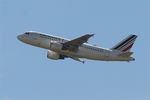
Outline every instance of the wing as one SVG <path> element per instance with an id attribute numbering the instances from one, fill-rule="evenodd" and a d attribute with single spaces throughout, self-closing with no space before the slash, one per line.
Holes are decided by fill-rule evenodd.
<path id="1" fill-rule="evenodd" d="M 76 51 L 75 52 L 77 51 L 79 46 L 86 42 L 87 42 L 90 37 L 94 36 L 94 34 L 87 34 L 85 35 L 70 41 L 63 43 L 63 47 L 62 50 Z"/>
<path id="2" fill-rule="evenodd" d="M 78 58 L 74 57 L 69 57 L 72 58 L 74 60 L 78 61 L 84 64 L 85 62 L 86 61 L 82 61 Z"/>

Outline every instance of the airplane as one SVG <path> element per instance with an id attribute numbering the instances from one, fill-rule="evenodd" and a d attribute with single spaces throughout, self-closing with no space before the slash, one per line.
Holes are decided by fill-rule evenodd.
<path id="1" fill-rule="evenodd" d="M 92 60 L 107 61 L 126 61 L 128 62 L 133 61 L 136 59 L 130 56 L 134 53 L 129 51 L 131 50 L 131 49 L 137 37 L 137 36 L 132 34 L 127 37 L 117 44 L 111 48 L 104 48 L 94 45 L 88 44 L 87 42 L 90 37 L 94 36 L 94 34 L 87 34 L 78 38 L 71 40 L 56 36 L 46 34 L 41 32 L 32 31 L 28 31 L 23 34 L 17 36 L 17 39 L 27 44 L 38 47 L 43 48 L 48 50 L 47 53 L 47 58 L 55 60 L 63 59 L 67 58 L 71 58 L 74 60 L 84 63 L 86 61 L 84 61 L 79 58 L 83 58 Z"/>

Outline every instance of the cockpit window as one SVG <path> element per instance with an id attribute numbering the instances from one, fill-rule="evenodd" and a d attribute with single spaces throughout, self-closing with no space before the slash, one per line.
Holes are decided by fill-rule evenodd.
<path id="1" fill-rule="evenodd" d="M 29 32 L 24 33 L 28 35 L 29 35 Z"/>

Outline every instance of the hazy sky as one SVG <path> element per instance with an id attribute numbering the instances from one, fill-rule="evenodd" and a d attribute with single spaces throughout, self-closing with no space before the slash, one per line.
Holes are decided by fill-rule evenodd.
<path id="1" fill-rule="evenodd" d="M 150 100 L 150 89 L 149 85 L 150 77 L 149 73 L 150 59 L 150 48 L 149 44 L 150 34 L 150 0 L 0 0 L 0 100 Z M 16 39 L 16 36 L 30 30 L 38 31 L 71 39 L 90 33 L 94 33 L 96 35 L 88 41 L 89 43 L 98 45 L 103 47 L 110 48 L 127 36 L 132 33 L 138 35 L 138 38 L 132 50 L 134 53 L 133 55 L 136 59 L 136 61 L 128 63 L 129 62 L 109 62 L 86 60 L 85 64 L 80 63 L 69 59 L 56 61 L 47 59 L 47 50 L 35 47 L 22 43 Z"/>

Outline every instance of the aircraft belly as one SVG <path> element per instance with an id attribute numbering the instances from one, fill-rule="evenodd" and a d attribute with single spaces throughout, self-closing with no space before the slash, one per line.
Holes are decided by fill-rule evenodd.
<path id="1" fill-rule="evenodd" d="M 100 52 L 98 52 L 94 51 L 96 52 L 92 52 L 89 50 L 84 49 L 80 49 L 76 52 L 74 52 L 67 50 L 62 50 L 58 49 L 60 50 L 52 49 L 51 50 L 59 53 L 60 54 L 65 55 L 71 57 L 84 58 L 94 60 L 110 61 L 130 61 L 130 59 L 128 58 L 123 57 L 119 57 L 115 55 L 112 55 L 108 53 Z"/>

